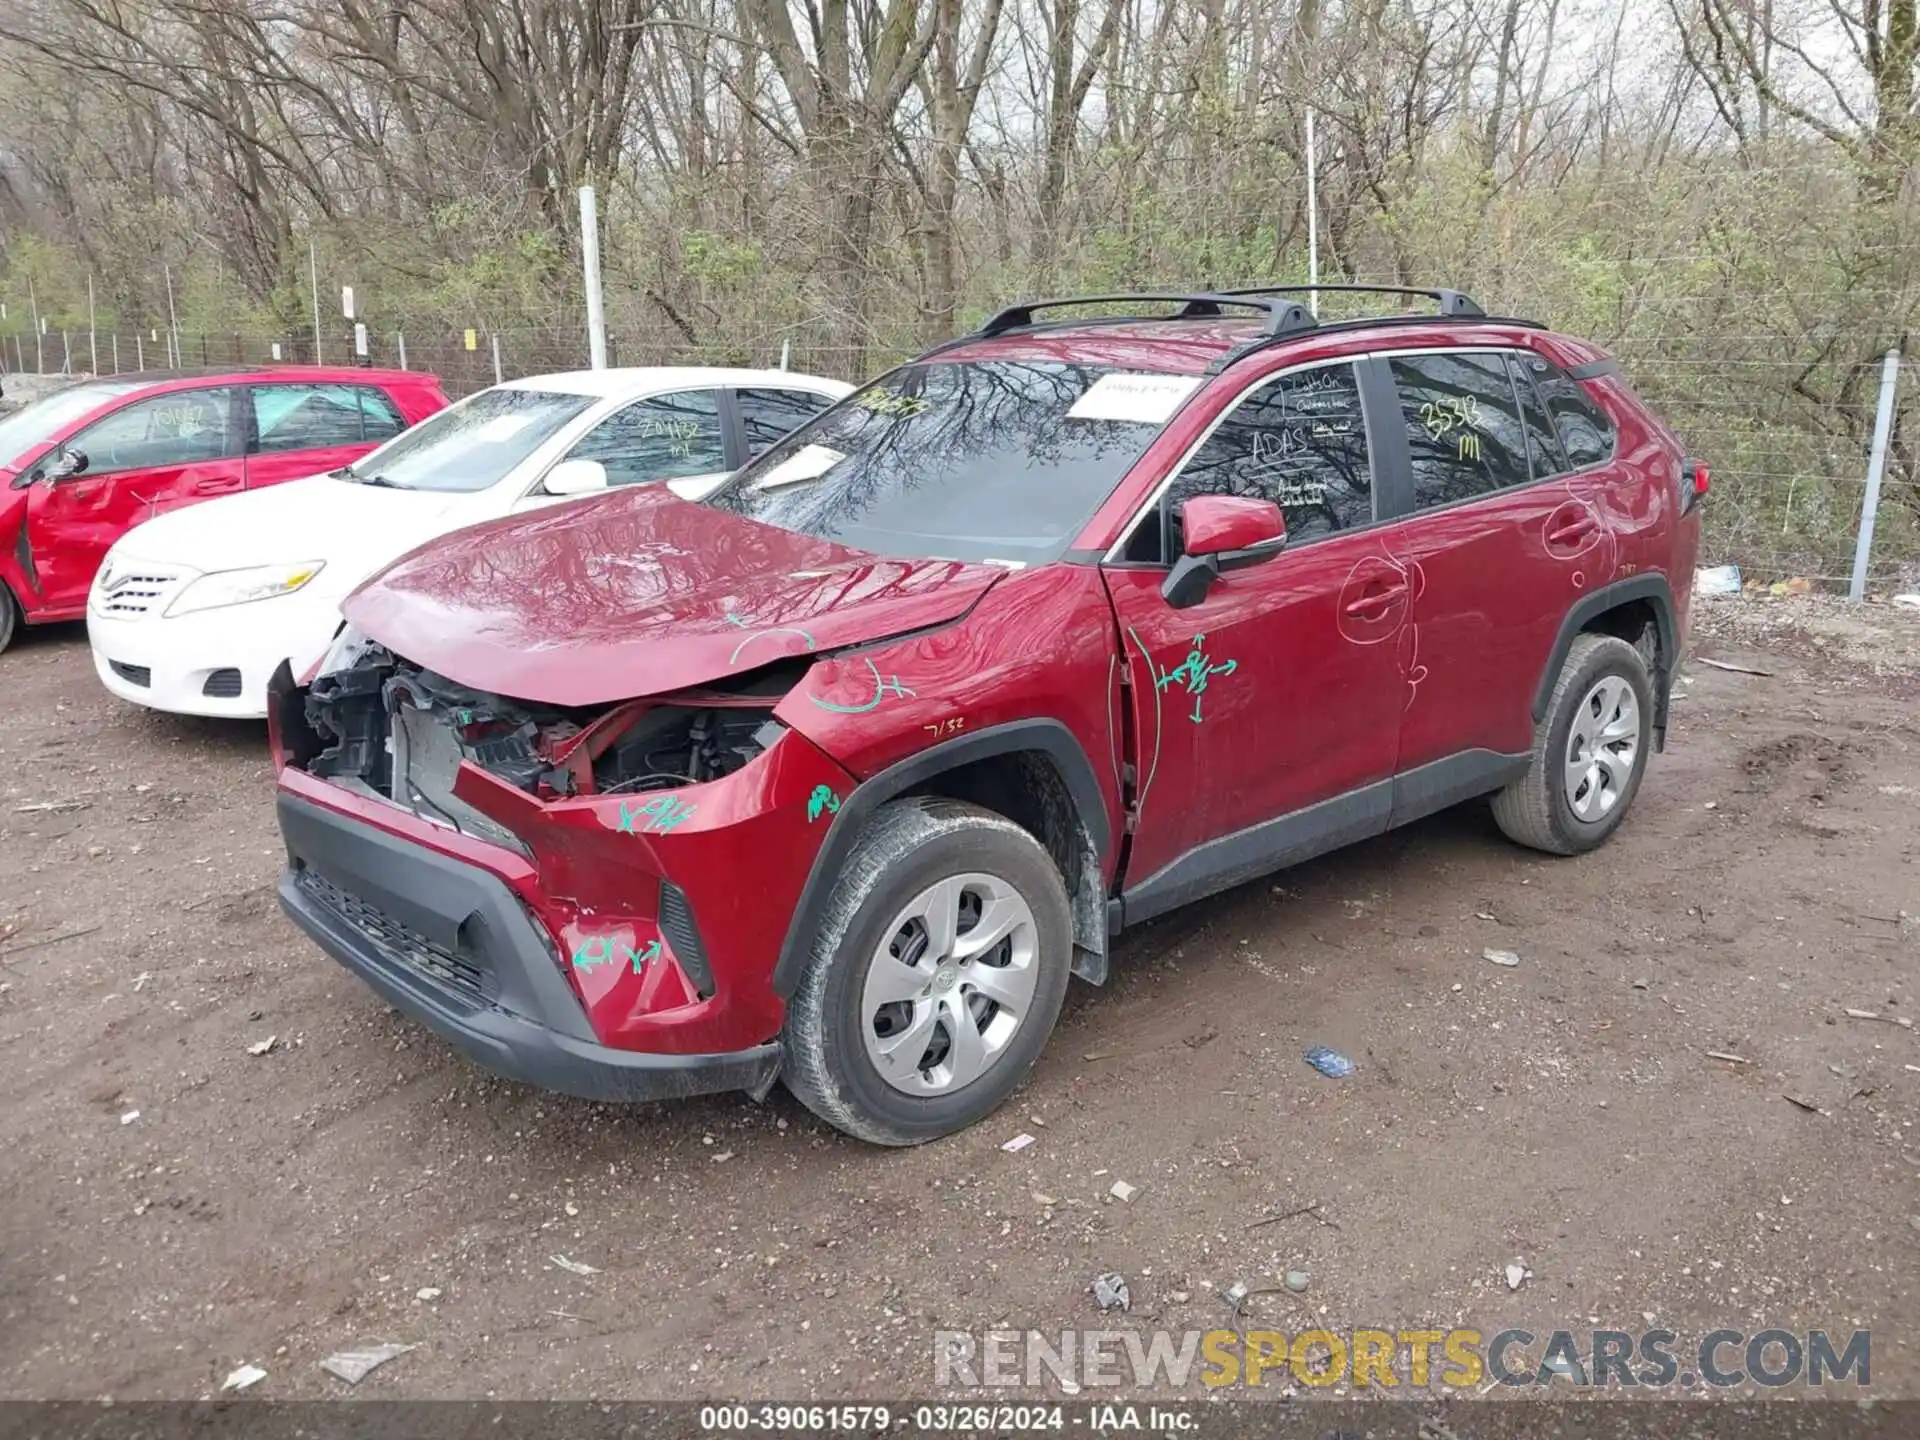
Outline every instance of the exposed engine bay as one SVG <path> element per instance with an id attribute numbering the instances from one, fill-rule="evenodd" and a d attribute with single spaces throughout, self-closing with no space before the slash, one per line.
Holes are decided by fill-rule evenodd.
<path id="1" fill-rule="evenodd" d="M 304 768 L 345 788 L 390 801 L 478 838 L 522 848 L 513 835 L 452 793 L 461 762 L 469 762 L 541 800 L 670 789 L 708 782 L 736 772 L 773 744 L 785 728 L 772 718 L 772 706 L 796 676 L 758 671 L 729 688 L 584 710 L 542 705 L 473 690 L 370 644 L 359 647 L 350 664 L 315 678 L 305 698 L 304 717 L 317 742 Z"/>

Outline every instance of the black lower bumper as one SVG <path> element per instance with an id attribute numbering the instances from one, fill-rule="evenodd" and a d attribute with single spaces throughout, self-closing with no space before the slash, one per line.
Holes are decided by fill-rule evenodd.
<path id="1" fill-rule="evenodd" d="M 735 1090 L 764 1094 L 778 1073 L 782 1051 L 777 1043 L 723 1054 L 677 1055 L 632 1052 L 599 1044 L 552 947 L 505 882 L 487 872 L 282 791 L 277 812 L 289 859 L 278 890 L 285 912 L 318 944 L 400 1010 L 423 1023 L 479 1065 L 501 1075 L 574 1096 L 605 1101 L 644 1101 Z"/>

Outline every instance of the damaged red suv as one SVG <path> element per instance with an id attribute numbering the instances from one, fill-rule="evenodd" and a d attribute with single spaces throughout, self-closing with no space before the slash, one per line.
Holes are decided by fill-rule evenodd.
<path id="1" fill-rule="evenodd" d="M 347 627 L 305 686 L 283 669 L 273 685 L 286 910 L 316 941 L 394 1003 L 489 1069 L 579 1096 L 633 1100 L 783 1083 L 832 1125 L 884 1145 L 924 1142 L 986 1116 L 1024 1079 L 1053 1027 L 1071 974 L 1098 984 L 1122 927 L 1478 795 L 1517 842 L 1562 855 L 1591 849 L 1621 824 L 1665 731 L 1707 478 L 1595 347 L 1432 290 L 1438 313 L 1318 324 L 1293 291 L 1272 290 L 1028 303 L 882 377 L 764 453 L 702 504 L 655 487 L 477 527 L 415 550 L 346 601 Z"/>

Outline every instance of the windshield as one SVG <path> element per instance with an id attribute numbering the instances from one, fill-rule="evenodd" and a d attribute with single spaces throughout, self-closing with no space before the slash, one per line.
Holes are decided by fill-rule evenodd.
<path id="1" fill-rule="evenodd" d="M 56 433 L 84 417 L 104 402 L 141 388 L 141 381 L 88 383 L 72 386 L 47 396 L 0 420 L 0 466 L 16 468 L 35 450 Z"/>
<path id="2" fill-rule="evenodd" d="M 1036 361 L 910 364 L 893 371 L 796 432 L 741 471 L 707 503 L 759 521 L 887 556 L 1032 563 L 1057 557 L 1127 472 L 1198 381 L 1193 377 L 1128 374 L 1107 367 Z"/>
<path id="3" fill-rule="evenodd" d="M 482 392 L 427 419 L 338 473 L 344 478 L 409 490 L 474 493 L 494 485 L 569 421 L 595 402 L 593 397 L 517 388 L 496 388 Z"/>

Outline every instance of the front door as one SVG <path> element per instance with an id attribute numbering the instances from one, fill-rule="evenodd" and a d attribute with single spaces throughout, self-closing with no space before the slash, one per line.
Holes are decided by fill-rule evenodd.
<path id="1" fill-rule="evenodd" d="M 1148 513 L 1105 572 L 1126 650 L 1137 761 L 1132 787 L 1135 815 L 1125 880 L 1129 923 L 1308 854 L 1385 829 L 1403 683 L 1395 643 L 1410 613 L 1411 590 L 1392 548 L 1393 526 L 1376 523 L 1367 418 L 1354 366 L 1338 362 L 1284 372 L 1252 387 L 1183 461 L 1158 508 Z M 1168 559 L 1180 553 L 1179 510 L 1184 500 L 1209 493 L 1274 499 L 1288 520 L 1288 544 L 1274 558 L 1222 573 L 1199 604 L 1176 610 L 1161 594 Z"/>
<path id="2" fill-rule="evenodd" d="M 674 480 L 676 493 L 698 499 L 729 475 L 725 426 L 717 390 L 701 389 L 671 392 L 636 401 L 608 415 L 573 444 L 562 459 L 595 460 L 604 466 L 610 488 Z M 537 484 L 521 504 L 525 508 L 552 502 Z"/>
<path id="3" fill-rule="evenodd" d="M 66 453 L 85 455 L 85 468 L 76 474 L 34 485 L 28 508 L 27 531 L 46 609 L 60 613 L 83 610 L 92 580 L 109 547 L 131 528 L 154 515 L 207 497 L 239 491 L 243 485 L 243 468 L 233 416 L 234 393 L 230 386 L 173 392 L 129 403 L 65 442 Z"/>

